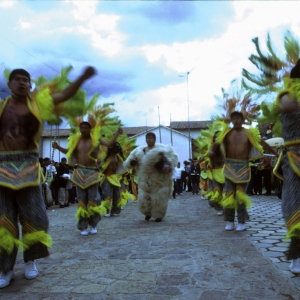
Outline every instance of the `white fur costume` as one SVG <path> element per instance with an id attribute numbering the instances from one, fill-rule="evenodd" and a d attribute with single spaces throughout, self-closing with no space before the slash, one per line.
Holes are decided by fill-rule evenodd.
<path id="1" fill-rule="evenodd" d="M 124 168 L 131 168 L 130 162 L 135 161 L 137 164 L 138 188 L 138 199 L 140 212 L 147 216 L 157 219 L 163 219 L 166 213 L 168 205 L 168 201 L 173 189 L 173 179 L 172 177 L 174 168 L 177 165 L 178 157 L 171 146 L 160 144 L 155 144 L 154 148 L 149 151 L 145 154 L 144 150 L 146 146 L 141 146 L 132 151 L 124 163 Z M 160 166 L 157 165 L 158 162 Z"/>

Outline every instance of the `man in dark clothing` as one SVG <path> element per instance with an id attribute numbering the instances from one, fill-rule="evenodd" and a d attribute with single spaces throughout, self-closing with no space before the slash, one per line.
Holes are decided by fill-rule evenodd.
<path id="1" fill-rule="evenodd" d="M 191 171 L 190 176 L 191 180 L 192 190 L 193 195 L 196 194 L 198 195 L 199 194 L 199 190 L 200 174 L 200 167 L 199 162 L 195 157 L 191 165 Z"/>
<path id="2" fill-rule="evenodd" d="M 70 181 L 69 169 L 67 165 L 66 164 L 67 161 L 66 158 L 63 158 L 62 157 L 60 166 L 57 169 L 57 174 L 58 182 L 57 180 L 58 188 L 58 201 L 60 205 L 60 208 L 63 208 L 69 205 L 69 201 L 68 203 L 69 198 L 68 191 L 66 188 L 66 186 L 69 179 Z"/>

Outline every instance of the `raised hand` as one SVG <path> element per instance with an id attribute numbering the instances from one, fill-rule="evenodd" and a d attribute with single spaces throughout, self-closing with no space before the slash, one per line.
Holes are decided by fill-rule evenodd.
<path id="1" fill-rule="evenodd" d="M 82 76 L 83 79 L 86 80 L 90 78 L 96 74 L 97 73 L 95 68 L 90 66 L 86 68 L 83 73 Z"/>

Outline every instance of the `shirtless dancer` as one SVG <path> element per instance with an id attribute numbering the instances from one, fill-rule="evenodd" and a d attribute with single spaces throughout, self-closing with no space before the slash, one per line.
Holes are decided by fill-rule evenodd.
<path id="1" fill-rule="evenodd" d="M 39 162 L 38 145 L 43 129 L 43 122 L 54 115 L 54 107 L 72 97 L 83 83 L 95 74 L 94 68 L 88 67 L 81 76 L 61 92 L 53 95 L 49 95 L 49 89 L 42 89 L 33 100 L 30 96 L 31 82 L 30 74 L 22 69 L 13 70 L 10 75 L 8 85 L 11 91 L 11 96 L 4 101 L 0 100 L 0 228 L 0 289 L 8 285 L 14 275 L 13 268 L 17 257 L 18 246 L 22 245 L 24 249 L 25 275 L 26 279 L 34 279 L 39 275 L 34 260 L 49 256 L 47 246 L 51 246 L 51 237 L 47 234 L 48 228 L 48 217 L 46 212 L 41 189 L 41 172 Z M 19 239 L 18 219 L 22 227 L 22 240 Z"/>
<path id="2" fill-rule="evenodd" d="M 244 115 L 240 112 L 236 111 L 230 114 L 233 128 L 227 127 L 220 135 L 212 146 L 210 154 L 212 157 L 216 151 L 218 146 L 221 146 L 221 150 L 225 157 L 224 169 L 225 183 L 224 189 L 223 191 L 225 195 L 222 200 L 221 204 L 224 208 L 224 220 L 229 222 L 224 229 L 229 231 L 234 229 L 234 224 L 235 212 L 237 209 L 238 224 L 235 231 L 241 231 L 245 230 L 245 222 L 248 216 L 246 208 L 250 205 L 251 201 L 246 195 L 245 190 L 247 183 L 250 179 L 250 171 L 249 160 L 255 160 L 263 156 L 263 148 L 277 155 L 277 154 L 267 143 L 260 139 L 259 132 L 256 128 L 246 129 L 243 127 L 244 121 Z"/>
<path id="3" fill-rule="evenodd" d="M 121 207 L 127 203 L 127 199 L 126 196 L 128 195 L 127 190 L 124 183 L 123 176 L 124 172 L 123 167 L 123 161 L 125 160 L 122 149 L 120 144 L 116 142 L 112 147 L 108 148 L 107 155 L 104 162 L 102 166 L 102 171 L 104 175 L 103 180 L 101 184 L 104 202 L 107 203 L 107 208 L 108 212 L 105 216 L 109 217 L 112 216 L 119 216 L 121 212 Z"/>
<path id="4" fill-rule="evenodd" d="M 105 213 L 105 208 L 100 205 L 99 183 L 100 179 L 100 173 L 97 167 L 97 160 L 99 156 L 100 148 L 100 144 L 110 148 L 114 144 L 118 137 L 122 132 L 121 128 L 118 130 L 110 141 L 106 141 L 101 139 L 98 141 L 94 141 L 91 132 L 91 126 L 89 122 L 82 122 L 80 125 L 80 135 L 74 138 L 74 142 L 69 149 L 64 148 L 60 146 L 55 142 L 52 143 L 52 147 L 68 155 L 69 164 L 72 165 L 78 164 L 72 176 L 72 182 L 76 185 L 76 189 L 78 204 L 78 210 L 76 215 L 78 222 L 77 227 L 81 232 L 81 236 L 87 236 L 89 233 L 87 230 L 89 225 L 91 227 L 90 232 L 93 235 L 97 233 L 96 227 L 101 218 L 101 214 Z"/>

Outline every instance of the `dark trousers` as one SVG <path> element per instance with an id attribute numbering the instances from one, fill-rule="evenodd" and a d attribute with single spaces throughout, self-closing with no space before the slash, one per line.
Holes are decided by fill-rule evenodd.
<path id="1" fill-rule="evenodd" d="M 200 175 L 192 175 L 191 178 L 192 188 L 192 192 L 195 193 L 199 193 L 199 189 Z"/>
<path id="2" fill-rule="evenodd" d="M 260 194 L 261 196 L 262 192 L 262 174 L 261 170 L 256 169 L 253 180 L 253 184 L 254 194 Z"/>
<path id="3" fill-rule="evenodd" d="M 18 190 L 14 190 L 4 187 L 0 187 L 0 228 L 2 231 L 0 234 L 0 240 L 5 241 L 5 239 L 19 239 L 19 231 L 18 220 L 22 227 L 22 233 L 23 241 L 27 247 L 23 252 L 24 262 L 26 262 L 40 258 L 47 257 L 49 254 L 47 246 L 47 238 L 41 242 L 39 237 L 42 232 L 45 237 L 47 234 L 49 224 L 48 217 L 43 200 L 41 186 L 28 187 Z M 15 245 L 11 248 L 4 244 L 0 244 L 0 272 L 6 273 L 13 269 L 16 260 L 18 249 L 19 248 Z M 9 224 L 9 226 L 4 225 Z"/>
<path id="4" fill-rule="evenodd" d="M 188 175 L 188 181 L 187 188 L 188 186 L 188 191 L 192 191 L 191 175 Z"/>
<path id="5" fill-rule="evenodd" d="M 181 194 L 182 192 L 182 180 L 180 179 L 176 179 L 175 182 L 175 190 L 177 194 Z"/>
<path id="6" fill-rule="evenodd" d="M 266 170 L 262 170 L 262 175 L 265 189 L 267 194 L 271 194 L 271 169 L 264 169 Z"/>
<path id="7" fill-rule="evenodd" d="M 240 204 L 242 205 L 238 205 L 237 212 L 238 223 L 240 223 L 244 224 L 248 217 L 248 214 L 246 208 L 244 204 Z M 234 222 L 235 214 L 235 209 L 224 208 L 224 220 L 230 222 Z"/>

